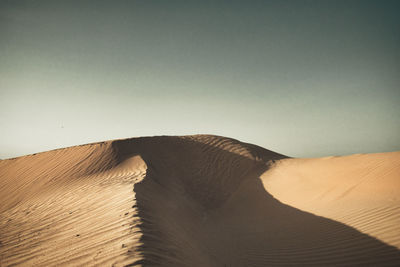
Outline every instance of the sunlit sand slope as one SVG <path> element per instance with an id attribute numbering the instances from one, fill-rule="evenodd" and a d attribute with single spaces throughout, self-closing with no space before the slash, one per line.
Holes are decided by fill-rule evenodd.
<path id="1" fill-rule="evenodd" d="M 58 265 L 141 266 L 257 266 L 280 265 L 400 265 L 399 238 L 399 178 L 399 153 L 363 155 L 337 158 L 309 159 L 291 159 L 257 146 L 218 136 L 197 135 L 181 137 L 149 137 L 110 141 L 62 149 L 0 161 L 0 266 L 23 265 L 51 266 Z"/>
<path id="2" fill-rule="evenodd" d="M 262 180 L 267 191 L 282 202 L 300 209 L 344 223 L 387 243 L 400 248 L 400 152 L 354 155 L 342 157 L 331 157 L 315 159 L 290 159 L 282 160 L 262 176 Z"/>

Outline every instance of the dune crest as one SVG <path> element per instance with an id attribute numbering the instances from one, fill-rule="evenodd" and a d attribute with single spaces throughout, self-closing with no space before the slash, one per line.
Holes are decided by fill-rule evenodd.
<path id="1" fill-rule="evenodd" d="M 145 137 L 110 141 L 67 148 L 6 160 L 0 162 L 0 265 L 37 265 L 41 266 L 64 265 L 152 266 L 257 266 L 280 265 L 400 265 L 399 236 L 399 186 L 398 175 L 399 153 L 376 154 L 326 159 L 290 159 L 283 155 L 229 138 L 207 135 L 178 137 Z"/>

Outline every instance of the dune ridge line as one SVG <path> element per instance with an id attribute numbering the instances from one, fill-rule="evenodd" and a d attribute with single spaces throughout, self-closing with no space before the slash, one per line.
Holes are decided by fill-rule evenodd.
<path id="1" fill-rule="evenodd" d="M 400 152 L 356 155 L 310 159 L 296 159 L 230 138 L 211 135 L 171 136 L 143 137 L 108 141 L 49 151 L 0 161 L 0 265 L 77 266 L 85 265 L 118 266 L 213 266 L 362 265 L 396 266 L 400 264 Z"/>

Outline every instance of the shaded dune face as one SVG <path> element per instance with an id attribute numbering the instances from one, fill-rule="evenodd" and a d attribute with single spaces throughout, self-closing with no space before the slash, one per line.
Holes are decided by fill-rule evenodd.
<path id="1" fill-rule="evenodd" d="M 271 196 L 265 189 L 260 180 L 260 175 L 267 171 L 272 162 L 286 157 L 272 152 L 227 139 L 209 137 L 193 138 L 159 139 L 157 143 L 150 139 L 142 139 L 139 145 L 127 141 L 115 144 L 130 152 L 132 147 L 145 148 L 140 154 L 148 166 L 146 178 L 134 186 L 139 216 L 143 221 L 140 227 L 143 234 L 139 250 L 144 258 L 135 264 L 175 266 L 257 266 L 280 265 L 336 265 L 363 264 L 395 265 L 400 262 L 400 254 L 397 248 L 387 245 L 344 224 L 308 213 L 283 204 Z"/>
<path id="2" fill-rule="evenodd" d="M 293 265 L 364 265 L 395 266 L 400 264 L 400 253 L 397 249 L 342 223 L 308 213 L 282 203 L 266 191 L 260 176 L 268 172 L 273 163 L 287 157 L 253 145 L 222 137 L 200 135 L 180 137 L 151 137 L 120 140 L 58 150 L 0 162 L 0 188 L 2 203 L 0 207 L 0 264 L 75 265 L 182 266 L 260 266 Z"/>

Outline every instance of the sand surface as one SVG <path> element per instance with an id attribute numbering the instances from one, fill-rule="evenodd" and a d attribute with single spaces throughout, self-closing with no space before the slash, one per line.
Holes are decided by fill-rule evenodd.
<path id="1" fill-rule="evenodd" d="M 251 266 L 302 265 L 307 266 L 348 265 L 400 266 L 400 152 L 307 159 L 293 159 L 257 146 L 218 136 L 198 135 L 179 137 L 148 137 L 109 141 L 61 149 L 0 161 L 0 266 L 58 266 L 62 265 L 75 266 L 142 266 Z"/>

